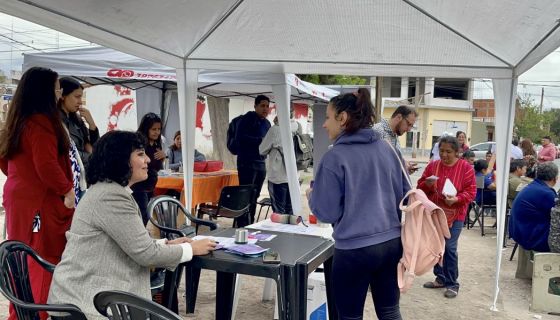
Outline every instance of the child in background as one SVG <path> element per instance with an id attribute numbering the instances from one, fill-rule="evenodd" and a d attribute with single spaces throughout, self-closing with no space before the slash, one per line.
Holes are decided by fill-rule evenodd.
<path id="1" fill-rule="evenodd" d="M 481 205 L 483 200 L 485 205 L 491 205 L 496 204 L 496 185 L 493 179 L 493 171 L 489 171 L 489 163 L 485 160 L 477 160 L 474 164 L 475 176 L 478 180 L 480 176 L 484 178 L 484 189 L 478 189 L 477 187 L 476 202 L 477 204 Z"/>

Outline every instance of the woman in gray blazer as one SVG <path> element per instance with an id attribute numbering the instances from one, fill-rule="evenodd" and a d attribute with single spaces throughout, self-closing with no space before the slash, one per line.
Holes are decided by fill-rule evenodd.
<path id="1" fill-rule="evenodd" d="M 104 319 L 96 310 L 93 304 L 93 298 L 98 292 L 108 290 L 123 290 L 150 299 L 150 286 L 149 271 L 150 267 L 175 268 L 179 263 L 191 260 L 193 255 L 204 255 L 215 249 L 216 243 L 207 239 L 196 241 L 183 237 L 171 241 L 163 240 L 152 240 L 143 224 L 139 209 L 132 196 L 130 186 L 135 183 L 146 179 L 149 159 L 144 150 L 145 140 L 140 134 L 131 132 L 113 131 L 104 135 L 97 143 L 90 158 L 87 174 L 87 179 L 91 186 L 76 209 L 70 230 L 66 233 L 67 243 L 60 262 L 55 269 L 47 303 L 70 303 L 80 307 L 89 319 Z"/>

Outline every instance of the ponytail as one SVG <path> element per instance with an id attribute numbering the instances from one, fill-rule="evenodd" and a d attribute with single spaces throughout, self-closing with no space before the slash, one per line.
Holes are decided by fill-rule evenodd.
<path id="1" fill-rule="evenodd" d="M 345 125 L 345 132 L 350 134 L 354 133 L 360 129 L 373 127 L 374 119 L 374 108 L 371 102 L 371 96 L 369 90 L 365 88 L 360 88 L 357 92 L 353 93 L 342 94 L 331 99 L 330 102 L 333 106 L 337 115 L 344 111 L 348 114 L 348 119 Z"/>

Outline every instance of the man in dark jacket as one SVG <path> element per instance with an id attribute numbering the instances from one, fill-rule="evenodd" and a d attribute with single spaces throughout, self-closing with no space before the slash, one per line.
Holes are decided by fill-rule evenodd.
<path id="1" fill-rule="evenodd" d="M 240 122 L 236 136 L 239 143 L 239 150 L 237 158 L 237 166 L 240 185 L 244 185 L 251 184 L 255 185 L 255 191 L 250 208 L 250 214 L 249 219 L 240 218 L 238 221 L 239 226 L 244 226 L 254 222 L 256 207 L 256 203 L 266 176 L 265 156 L 261 156 L 259 152 L 259 145 L 271 126 L 270 122 L 266 118 L 268 114 L 270 100 L 267 96 L 259 95 L 255 98 L 254 111 L 247 112 Z"/>

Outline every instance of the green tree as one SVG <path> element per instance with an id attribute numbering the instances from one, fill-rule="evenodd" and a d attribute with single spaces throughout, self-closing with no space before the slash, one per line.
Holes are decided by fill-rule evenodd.
<path id="1" fill-rule="evenodd" d="M 326 85 L 364 85 L 368 83 L 368 78 L 364 77 L 355 76 L 337 75 L 329 75 L 307 74 L 296 75 L 301 79 L 315 84 Z"/>
<path id="2" fill-rule="evenodd" d="M 552 136 L 554 141 L 558 141 L 556 138 L 560 132 L 560 114 L 555 110 L 541 113 L 539 106 L 535 103 L 533 99 L 528 96 L 519 97 L 520 108 L 515 120 L 515 126 L 517 127 L 519 137 L 528 138 L 536 143 L 540 143 L 541 138 L 544 136 Z M 557 125 L 558 131 L 555 131 L 556 127 Z"/>

